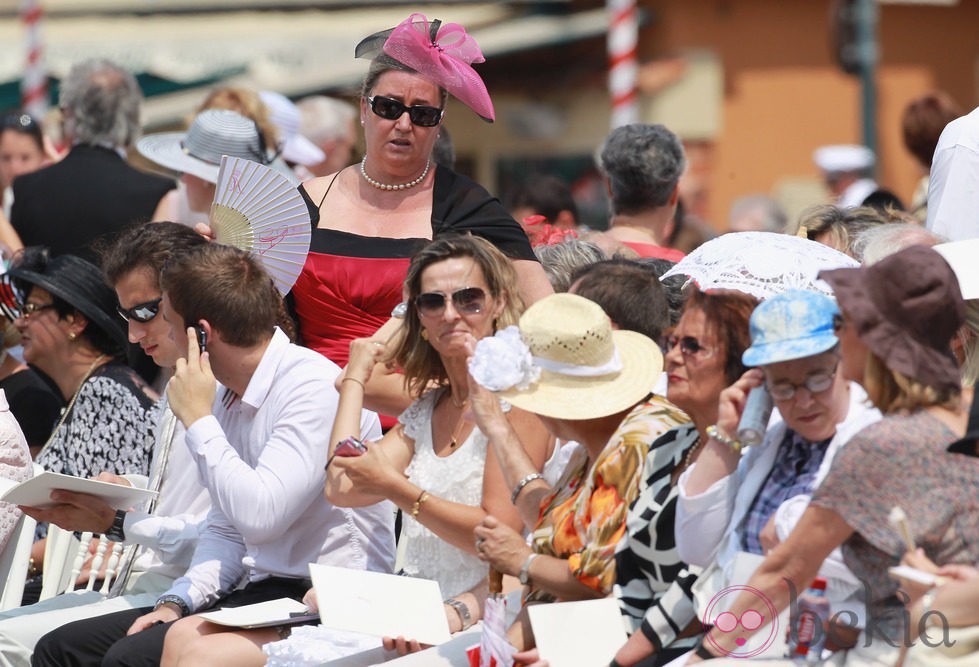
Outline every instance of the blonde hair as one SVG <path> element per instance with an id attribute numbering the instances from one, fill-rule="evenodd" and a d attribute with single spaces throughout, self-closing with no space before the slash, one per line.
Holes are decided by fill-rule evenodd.
<path id="1" fill-rule="evenodd" d="M 266 146 L 274 149 L 279 143 L 278 130 L 271 120 L 268 109 L 257 92 L 247 88 L 227 86 L 215 89 L 209 93 L 198 109 L 197 113 L 210 109 L 220 109 L 233 111 L 253 121 L 261 132 Z"/>
<path id="2" fill-rule="evenodd" d="M 885 415 L 901 412 L 911 412 L 919 409 L 937 406 L 953 410 L 959 407 L 960 389 L 937 388 L 920 382 L 890 368 L 874 353 L 869 352 L 864 375 L 864 387 L 871 402 Z"/>
<path id="3" fill-rule="evenodd" d="M 423 330 L 414 300 L 421 292 L 421 278 L 424 270 L 436 263 L 459 257 L 470 257 L 481 270 L 489 290 L 489 295 L 495 300 L 504 299 L 504 307 L 494 323 L 494 330 L 517 324 L 523 309 L 523 303 L 519 295 L 516 273 L 510 260 L 492 244 L 482 238 L 469 235 L 451 235 L 433 241 L 413 256 L 405 281 L 406 302 L 407 308 L 404 323 L 405 333 L 394 356 L 397 363 L 404 371 L 405 383 L 413 397 L 420 395 L 431 385 L 441 386 L 447 384 L 448 378 L 440 356 L 423 336 Z"/>

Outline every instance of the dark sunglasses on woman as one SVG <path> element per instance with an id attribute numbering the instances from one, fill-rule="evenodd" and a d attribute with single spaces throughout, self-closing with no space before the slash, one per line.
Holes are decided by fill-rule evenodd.
<path id="1" fill-rule="evenodd" d="M 466 287 L 455 291 L 450 295 L 454 308 L 461 314 L 478 314 L 484 309 L 486 295 L 483 289 L 476 287 Z M 429 317 L 441 316 L 445 310 L 447 296 L 441 292 L 429 292 L 418 295 L 415 299 L 415 304 L 420 314 Z"/>
<path id="2" fill-rule="evenodd" d="M 145 323 L 150 321 L 159 313 L 162 296 L 153 300 L 135 305 L 131 308 L 127 309 L 117 306 L 117 311 L 122 318 L 126 321 L 134 320 L 141 323 Z"/>
<path id="3" fill-rule="evenodd" d="M 672 335 L 667 338 L 665 352 L 668 352 L 678 345 L 682 354 L 689 356 L 695 355 L 702 351 L 708 354 L 711 352 L 711 349 L 701 345 L 697 339 L 691 336 L 677 337 Z"/>
<path id="4" fill-rule="evenodd" d="M 397 120 L 407 111 L 410 121 L 415 125 L 422 127 L 433 127 L 439 124 L 445 111 L 436 107 L 421 105 L 407 106 L 397 100 L 382 96 L 372 96 L 367 99 L 374 114 L 387 120 Z"/>

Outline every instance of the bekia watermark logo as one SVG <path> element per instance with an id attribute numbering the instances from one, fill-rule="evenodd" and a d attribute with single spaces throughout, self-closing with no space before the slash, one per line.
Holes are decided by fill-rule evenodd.
<path id="1" fill-rule="evenodd" d="M 778 614 L 770 599 L 758 590 L 752 587 L 743 585 L 735 585 L 722 590 L 711 599 L 702 617 L 702 623 L 706 626 L 713 626 L 714 630 L 704 638 L 714 649 L 731 658 L 752 658 L 764 652 L 776 641 L 778 629 Z M 742 593 L 752 598 L 748 609 L 738 617 L 727 610 Z M 748 640 L 757 630 L 767 625 L 766 634 L 760 646 L 755 641 L 749 644 Z M 726 639 L 732 638 L 737 648 L 731 649 L 720 646 L 715 642 L 722 637 Z"/>

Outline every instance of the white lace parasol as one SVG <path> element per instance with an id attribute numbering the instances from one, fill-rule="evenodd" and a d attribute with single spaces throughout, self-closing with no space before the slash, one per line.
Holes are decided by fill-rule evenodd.
<path id="1" fill-rule="evenodd" d="M 280 293 L 286 294 L 295 282 L 307 258 L 311 236 L 310 214 L 304 200 L 294 185 L 282 174 L 266 166 L 240 158 L 223 156 L 219 172 L 215 197 L 210 213 L 210 224 L 217 242 L 231 245 L 255 254 L 273 279 Z"/>
<path id="2" fill-rule="evenodd" d="M 799 237 L 768 232 L 740 232 L 725 234 L 705 243 L 690 253 L 661 277 L 665 278 L 684 274 L 703 291 L 714 289 L 729 289 L 744 292 L 762 300 L 791 289 L 815 290 L 832 297 L 833 293 L 828 284 L 816 278 L 819 272 L 826 269 L 857 267 L 860 263 L 847 255 L 820 243 Z"/>

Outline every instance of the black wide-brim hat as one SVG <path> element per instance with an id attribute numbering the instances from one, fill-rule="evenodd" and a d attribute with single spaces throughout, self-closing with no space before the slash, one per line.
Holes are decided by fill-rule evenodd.
<path id="1" fill-rule="evenodd" d="M 128 342 L 127 326 L 117 312 L 118 301 L 114 290 L 107 285 L 99 268 L 86 260 L 73 255 L 61 255 L 44 262 L 25 262 L 20 266 L 16 260 L 9 270 L 10 275 L 15 279 L 41 288 L 64 301 L 85 315 L 91 324 L 99 328 L 124 348 Z"/>

